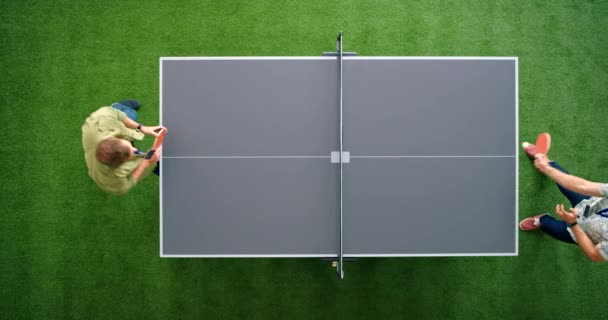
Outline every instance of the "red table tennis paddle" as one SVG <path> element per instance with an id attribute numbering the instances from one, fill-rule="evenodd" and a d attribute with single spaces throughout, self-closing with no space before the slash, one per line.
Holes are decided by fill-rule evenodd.
<path id="1" fill-rule="evenodd" d="M 538 153 L 547 154 L 550 148 L 551 142 L 551 137 L 549 133 L 542 133 L 538 135 L 535 145 L 537 154 Z"/>
<path id="2" fill-rule="evenodd" d="M 163 128 L 161 129 L 160 130 L 159 135 L 156 137 L 155 142 L 152 148 L 153 149 L 155 150 L 159 148 L 162 144 L 167 131 L 167 129 Z"/>
<path id="3" fill-rule="evenodd" d="M 148 160 L 152 158 L 155 152 L 160 148 L 162 144 L 167 131 L 165 128 L 161 128 L 159 134 L 156 138 L 153 146 L 147 153 L 144 158 Z"/>

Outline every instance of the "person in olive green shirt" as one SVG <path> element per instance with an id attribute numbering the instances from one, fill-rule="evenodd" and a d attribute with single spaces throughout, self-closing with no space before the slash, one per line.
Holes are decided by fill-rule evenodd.
<path id="1" fill-rule="evenodd" d="M 119 195 L 125 194 L 140 181 L 151 173 L 155 168 L 160 156 L 161 150 L 157 150 L 153 157 L 149 160 L 143 159 L 143 154 L 132 145 L 133 140 L 142 140 L 145 135 L 158 136 L 158 132 L 163 126 L 144 126 L 136 122 L 139 102 L 135 100 L 126 100 L 99 109 L 90 115 L 82 126 L 82 142 L 89 175 L 102 190 Z"/>

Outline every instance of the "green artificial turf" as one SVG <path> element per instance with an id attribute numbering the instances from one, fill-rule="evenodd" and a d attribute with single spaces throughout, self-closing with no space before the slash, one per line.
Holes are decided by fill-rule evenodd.
<path id="1" fill-rule="evenodd" d="M 603 298 L 608 287 L 607 264 L 592 264 L 576 246 L 564 245 L 538 232 L 519 234 L 519 257 L 500 257 L 363 259 L 346 265 L 346 280 L 338 281 L 328 263 L 313 259 L 160 259 L 158 179 L 150 176 L 123 198 L 105 194 L 88 178 L 82 150 L 80 127 L 87 115 L 99 107 L 124 98 L 138 98 L 144 103 L 139 116 L 144 124 L 158 123 L 159 56 L 272 55 L 314 56 L 334 48 L 337 31 L 345 31 L 345 49 L 365 55 L 430 56 L 519 56 L 519 127 L 521 140 L 533 139 L 538 132 L 549 131 L 553 137 L 552 157 L 572 172 L 594 181 L 607 181 L 608 165 L 604 144 L 608 137 L 606 122 L 608 118 L 608 1 L 493 1 L 318 1 L 0 1 L 0 131 L 0 318 L 7 319 L 280 319 L 376 319 L 604 319 L 608 305 Z M 546 212 L 565 200 L 551 182 L 536 172 L 528 160 L 520 154 L 520 217 Z"/>

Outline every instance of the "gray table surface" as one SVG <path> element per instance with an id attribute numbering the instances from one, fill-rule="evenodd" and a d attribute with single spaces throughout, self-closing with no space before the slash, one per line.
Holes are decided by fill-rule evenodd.
<path id="1" fill-rule="evenodd" d="M 339 150 L 338 69 L 336 57 L 243 58 L 161 58 L 161 123 L 170 129 L 163 147 L 161 176 L 161 257 L 336 257 L 339 250 L 339 165 L 330 162 L 330 152 Z M 344 256 L 517 255 L 517 58 L 456 58 L 348 57 L 344 61 L 344 150 L 350 152 L 351 160 L 344 165 Z"/>

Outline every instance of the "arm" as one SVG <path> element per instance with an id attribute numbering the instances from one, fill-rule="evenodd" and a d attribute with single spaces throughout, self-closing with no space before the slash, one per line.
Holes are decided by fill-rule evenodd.
<path id="1" fill-rule="evenodd" d="M 153 162 L 149 160 L 145 160 L 145 158 L 139 165 L 131 174 L 131 175 L 135 180 L 139 182 L 141 180 L 142 176 L 142 175 L 147 168 L 153 164 Z"/>
<path id="2" fill-rule="evenodd" d="M 148 160 L 144 159 L 141 162 L 135 170 L 131 173 L 131 177 L 135 179 L 135 180 L 139 182 L 141 180 L 146 169 L 151 166 L 158 162 L 160 159 L 160 155 L 162 151 L 162 147 L 157 150 L 152 158 Z"/>
<path id="3" fill-rule="evenodd" d="M 139 124 L 136 122 L 127 117 L 125 117 L 123 122 L 127 128 L 136 129 Z"/>
<path id="4" fill-rule="evenodd" d="M 153 126 L 151 127 L 142 125 L 140 131 L 147 135 L 158 136 L 158 134 L 157 130 L 163 128 L 162 126 Z M 124 125 L 128 128 L 133 129 L 137 129 L 137 128 L 140 124 L 134 121 L 127 117 L 125 117 L 123 121 Z"/>
<path id="5" fill-rule="evenodd" d="M 543 154 L 536 154 L 535 164 L 536 168 L 560 185 L 567 189 L 571 190 L 577 193 L 589 196 L 602 197 L 604 196 L 600 190 L 601 183 L 591 182 L 586 180 L 569 174 L 564 173 L 555 168 L 551 167 L 549 163 L 549 159 Z"/>
<path id="6" fill-rule="evenodd" d="M 587 257 L 589 257 L 592 261 L 596 262 L 600 262 L 605 261 L 601 254 L 600 254 L 599 250 L 592 242 L 581 228 L 580 226 L 576 225 L 577 226 L 571 227 L 571 229 L 575 235 L 578 244 Z"/>
<path id="7" fill-rule="evenodd" d="M 594 262 L 598 262 L 605 261 L 599 250 L 593 243 L 579 225 L 575 225 L 570 227 L 573 232 L 576 238 L 576 242 L 587 257 Z M 575 209 L 571 207 L 570 212 L 565 211 L 564 206 L 560 204 L 556 206 L 556 214 L 564 221 L 569 224 L 572 224 L 576 222 L 578 216 Z"/>

